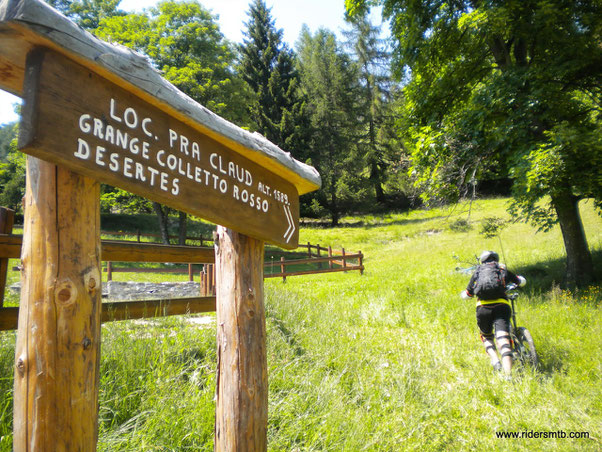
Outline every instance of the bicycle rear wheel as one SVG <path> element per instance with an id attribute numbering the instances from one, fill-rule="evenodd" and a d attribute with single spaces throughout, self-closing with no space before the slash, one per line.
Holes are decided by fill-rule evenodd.
<path id="1" fill-rule="evenodd" d="M 516 332 L 516 337 L 518 342 L 515 346 L 517 350 L 519 357 L 523 364 L 529 363 L 535 368 L 537 368 L 539 361 L 532 336 L 528 329 L 520 326 Z"/>

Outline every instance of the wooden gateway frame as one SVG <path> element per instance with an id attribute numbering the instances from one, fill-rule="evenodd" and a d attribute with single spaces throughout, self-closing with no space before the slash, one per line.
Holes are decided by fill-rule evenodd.
<path id="1" fill-rule="evenodd" d="M 22 264 L 22 287 L 16 349 L 14 400 L 14 451 L 92 451 L 97 449 L 101 303 L 99 186 L 105 182 L 219 224 L 215 245 L 218 366 L 215 450 L 267 450 L 267 365 L 263 295 L 263 247 L 265 241 L 292 250 L 298 243 L 299 195 L 320 188 L 321 180 L 315 169 L 299 162 L 261 136 L 244 131 L 201 106 L 163 79 L 143 55 L 100 41 L 39 0 L 0 0 L 0 87 L 24 99 L 18 147 L 28 155 Z"/>

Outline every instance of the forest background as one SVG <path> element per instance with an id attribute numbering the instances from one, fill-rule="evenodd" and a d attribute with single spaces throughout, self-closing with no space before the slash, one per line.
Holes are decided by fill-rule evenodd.
<path id="1" fill-rule="evenodd" d="M 140 13 L 127 13 L 120 8 L 120 0 L 50 0 L 46 1 L 100 39 L 122 44 L 147 55 L 161 75 L 195 100 L 239 126 L 258 132 L 300 160 L 316 167 L 324 180 L 321 190 L 301 197 L 301 216 L 328 220 L 334 227 L 344 214 L 398 211 L 422 205 L 431 206 L 489 194 L 512 195 L 511 212 L 513 219 L 528 221 L 545 231 L 559 222 L 567 255 L 566 285 L 586 285 L 594 281 L 594 269 L 579 210 L 579 201 L 588 198 L 602 202 L 602 140 L 600 113 L 602 102 L 602 7 L 599 2 L 559 0 L 490 2 L 458 1 L 346 0 L 346 29 L 339 38 L 332 30 L 303 28 L 293 49 L 283 41 L 283 33 L 262 0 L 249 3 L 242 43 L 231 43 L 220 31 L 217 19 L 201 3 L 164 1 Z M 25 157 L 15 149 L 16 123 L 0 128 L 0 204 L 20 212 L 24 186 Z M 170 216 L 183 242 L 186 233 L 187 215 L 105 185 L 100 204 L 105 213 L 156 213 L 164 242 L 168 242 Z M 370 21 L 370 9 L 379 6 L 391 32 L 389 39 Z"/>

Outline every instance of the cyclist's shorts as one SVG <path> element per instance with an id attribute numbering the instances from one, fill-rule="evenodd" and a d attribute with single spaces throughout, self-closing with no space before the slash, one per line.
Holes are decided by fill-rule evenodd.
<path id="1" fill-rule="evenodd" d="M 478 326 L 482 334 L 489 335 L 493 333 L 493 329 L 495 326 L 495 332 L 500 331 L 509 332 L 510 330 L 511 307 L 504 303 L 497 303 L 499 304 L 494 304 L 479 306 L 476 309 L 476 317 Z"/>

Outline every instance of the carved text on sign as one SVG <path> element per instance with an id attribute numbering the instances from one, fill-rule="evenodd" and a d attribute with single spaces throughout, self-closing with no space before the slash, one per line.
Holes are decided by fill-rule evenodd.
<path id="1" fill-rule="evenodd" d="M 296 188 L 288 181 L 194 128 L 86 69 L 61 56 L 48 52 L 37 60 L 36 71 L 26 79 L 25 126 L 20 146 L 25 152 L 67 167 L 88 176 L 249 235 L 288 248 L 296 248 L 298 240 L 298 194 Z"/>

